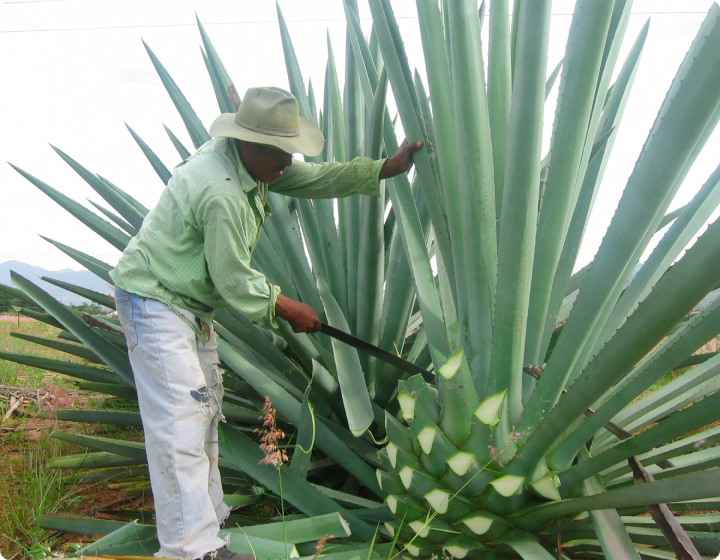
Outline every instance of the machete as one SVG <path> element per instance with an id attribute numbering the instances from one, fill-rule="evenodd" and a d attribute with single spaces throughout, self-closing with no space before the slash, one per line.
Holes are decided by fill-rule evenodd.
<path id="1" fill-rule="evenodd" d="M 322 322 L 321 332 L 363 352 L 379 359 L 407 373 L 412 375 L 420 373 L 426 378 L 432 378 L 433 374 L 425 369 L 398 356 L 392 353 L 382 349 L 348 333 L 337 329 Z"/>

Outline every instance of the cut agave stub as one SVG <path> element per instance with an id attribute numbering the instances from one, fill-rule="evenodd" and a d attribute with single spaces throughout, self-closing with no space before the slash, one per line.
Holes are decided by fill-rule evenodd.
<path id="1" fill-rule="evenodd" d="M 461 535 L 456 535 L 445 542 L 443 546 L 448 553 L 455 558 L 461 559 L 465 558 L 469 555 L 473 557 L 480 555 L 482 550 L 485 550 L 485 547 L 465 536 Z"/>
<path id="2" fill-rule="evenodd" d="M 411 544 L 406 544 L 405 547 L 408 552 L 413 556 L 415 557 L 419 557 L 421 552 L 421 549 Z"/>
<path id="3" fill-rule="evenodd" d="M 503 392 L 490 396 L 483 400 L 476 410 L 475 415 L 480 421 L 489 426 L 493 427 L 499 422 L 501 409 L 505 401 L 507 391 L 503 391 Z"/>
<path id="4" fill-rule="evenodd" d="M 413 521 L 409 523 L 409 524 L 413 531 L 421 537 L 428 537 L 430 530 L 428 523 L 418 520 L 417 521 Z"/>
<path id="5" fill-rule="evenodd" d="M 549 474 L 541 479 L 530 484 L 530 487 L 540 496 L 550 500 L 557 501 L 561 500 L 562 498 L 559 492 L 560 480 L 558 476 L 553 474 Z"/>
<path id="6" fill-rule="evenodd" d="M 418 441 L 424 453 L 428 455 L 431 453 L 436 433 L 438 429 L 437 427 L 426 426 L 422 429 L 418 435 Z"/>
<path id="7" fill-rule="evenodd" d="M 439 489 L 434 489 L 425 495 L 424 498 L 438 513 L 442 514 L 447 512 L 449 504 L 450 496 L 449 492 Z"/>
<path id="8" fill-rule="evenodd" d="M 393 514 L 396 514 L 398 510 L 397 505 L 398 505 L 398 501 L 395 495 L 388 495 L 386 498 L 386 502 L 389 508 Z"/>
<path id="9" fill-rule="evenodd" d="M 456 546 L 450 545 L 445 545 L 445 549 L 449 554 L 455 558 L 462 559 L 466 557 L 468 553 L 468 549 L 463 547 Z"/>
<path id="10" fill-rule="evenodd" d="M 398 402 L 400 406 L 405 420 L 410 420 L 414 419 L 415 413 L 415 408 L 416 400 L 413 396 L 406 392 L 398 394 Z"/>
<path id="11" fill-rule="evenodd" d="M 480 515 L 477 515 L 460 520 L 473 532 L 478 535 L 483 535 L 489 530 L 493 523 L 492 519 Z"/>
<path id="12" fill-rule="evenodd" d="M 399 473 L 402 482 L 406 489 L 408 489 L 411 487 L 414 474 L 415 471 L 411 467 L 405 466 Z"/>
<path id="13" fill-rule="evenodd" d="M 490 483 L 501 496 L 508 497 L 516 493 L 523 483 L 525 479 L 525 477 L 514 475 L 505 475 L 494 480 Z"/>
<path id="14" fill-rule="evenodd" d="M 463 355 L 463 349 L 450 356 L 446 362 L 437 371 L 446 379 L 450 379 L 455 376 L 455 375 L 460 368 L 462 363 Z"/>
<path id="15" fill-rule="evenodd" d="M 447 462 L 447 464 L 454 473 L 460 476 L 462 476 L 466 474 L 472 465 L 475 455 L 471 453 L 460 451 L 451 457 Z"/>
<path id="16" fill-rule="evenodd" d="M 397 447 L 393 443 L 389 443 L 386 447 L 388 458 L 393 468 L 397 468 Z"/>

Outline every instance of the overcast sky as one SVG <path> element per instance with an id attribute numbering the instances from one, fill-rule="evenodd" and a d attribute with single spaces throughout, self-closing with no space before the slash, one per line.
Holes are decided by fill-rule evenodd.
<path id="1" fill-rule="evenodd" d="M 101 200 L 48 146 L 54 144 L 94 172 L 99 172 L 151 208 L 164 187 L 123 125 L 128 122 L 171 169 L 179 159 L 162 126 L 163 122 L 191 149 L 191 142 L 142 45 L 141 38 L 148 43 L 178 83 L 206 127 L 218 115 L 218 108 L 200 53 L 200 39 L 194 19 L 197 12 L 242 96 L 247 87 L 258 85 L 288 86 L 277 22 L 274 0 L 122 0 L 19 0 L 0 3 L 0 219 L 0 262 L 19 260 L 50 269 L 81 268 L 37 235 L 45 235 L 114 264 L 120 254 L 73 218 L 4 163 L 9 160 L 77 201 Z M 708 0 L 635 0 L 621 58 L 621 63 L 646 19 L 651 18 L 651 27 L 641 64 L 579 259 L 579 267 L 589 262 L 597 249 L 631 171 L 668 88 L 712 1 Z M 327 54 L 326 33 L 331 37 L 340 76 L 344 68 L 345 24 L 341 0 L 280 0 L 306 81 L 311 77 L 316 91 L 321 92 Z M 686 203 L 720 162 L 720 134 L 714 134 L 671 207 Z M 549 71 L 562 59 L 574 0 L 555 0 L 553 7 Z M 414 0 L 392 0 L 413 66 L 422 63 Z M 371 21 L 365 0 L 360 0 L 363 29 L 368 33 Z M 552 125 L 554 95 L 549 102 L 546 129 Z"/>

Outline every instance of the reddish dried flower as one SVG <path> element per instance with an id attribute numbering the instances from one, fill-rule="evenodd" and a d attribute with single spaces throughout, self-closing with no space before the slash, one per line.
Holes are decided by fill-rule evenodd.
<path id="1" fill-rule="evenodd" d="M 315 548 L 315 554 L 313 560 L 317 559 L 318 557 L 321 553 L 327 541 L 327 540 L 331 539 L 335 536 L 333 535 L 324 535 L 320 540 L 319 539 Z"/>
<path id="2" fill-rule="evenodd" d="M 47 398 L 47 402 L 43 408 L 48 411 L 50 411 L 49 417 L 53 417 L 55 412 L 60 409 L 67 408 L 73 404 L 73 399 L 71 394 L 63 388 L 53 384 L 49 384 L 44 388 Z"/>
<path id="3" fill-rule="evenodd" d="M 285 438 L 285 433 L 276 426 L 276 409 L 273 408 L 270 398 L 266 395 L 263 410 L 263 416 L 259 417 L 263 422 L 264 428 L 258 428 L 253 431 L 261 435 L 261 442 L 260 447 L 266 455 L 263 459 L 259 461 L 259 464 L 269 464 L 278 467 L 284 462 L 288 462 L 288 457 L 286 451 L 278 447 L 277 442 Z"/>

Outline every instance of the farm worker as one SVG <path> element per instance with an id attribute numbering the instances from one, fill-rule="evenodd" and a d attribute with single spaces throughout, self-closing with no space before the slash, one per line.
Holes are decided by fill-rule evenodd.
<path id="1" fill-rule="evenodd" d="M 114 281 L 117 312 L 126 336 L 143 423 L 160 549 L 156 556 L 166 558 L 236 560 L 249 556 L 230 553 L 217 532 L 231 510 L 224 502 L 218 466 L 218 422 L 224 420 L 221 410 L 223 387 L 219 371 L 216 338 L 212 325 L 213 310 L 229 306 L 254 322 L 274 323 L 277 316 L 289 322 L 295 332 L 316 332 L 321 328 L 318 316 L 310 306 L 287 298 L 259 272 L 250 263 L 265 218 L 269 215 L 268 191 L 304 198 L 344 197 L 355 193 L 378 196 L 379 180 L 403 173 L 412 166 L 412 154 L 422 143 L 403 144 L 392 158 L 376 161 L 361 156 L 348 163 L 311 164 L 293 160 L 291 153 L 319 156 L 325 142 L 321 131 L 310 121 L 301 117 L 295 96 L 279 88 L 249 88 L 236 114 L 221 114 L 208 131 L 213 138 L 176 169 L 156 207 L 147 215 L 137 235 L 131 240 L 111 275 Z"/>

